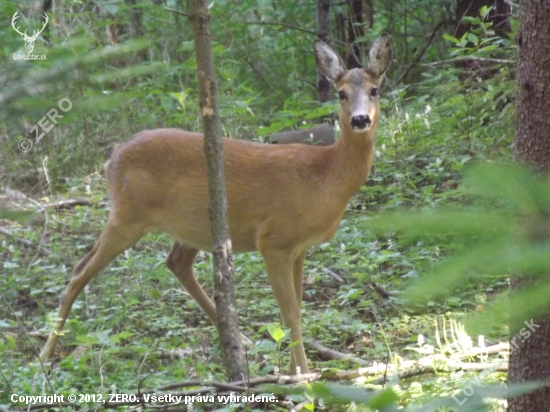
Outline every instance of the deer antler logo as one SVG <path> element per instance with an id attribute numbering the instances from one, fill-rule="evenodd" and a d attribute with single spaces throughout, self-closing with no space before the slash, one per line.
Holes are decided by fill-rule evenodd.
<path id="1" fill-rule="evenodd" d="M 39 30 L 34 30 L 32 36 L 27 36 L 26 30 L 23 32 L 20 31 L 18 27 L 16 27 L 16 21 L 19 16 L 19 11 L 16 11 L 12 19 L 12 26 L 17 33 L 21 35 L 26 44 L 25 48 L 28 54 L 32 54 L 35 44 L 35 42 L 39 35 L 45 28 L 49 20 L 48 15 L 44 12 L 45 20 L 41 29 Z"/>

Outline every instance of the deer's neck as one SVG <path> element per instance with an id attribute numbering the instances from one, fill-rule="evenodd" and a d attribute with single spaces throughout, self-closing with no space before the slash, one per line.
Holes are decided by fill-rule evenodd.
<path id="1" fill-rule="evenodd" d="M 336 180 L 335 184 L 339 186 L 344 193 L 341 194 L 349 199 L 355 194 L 366 181 L 372 165 L 374 157 L 374 149 L 376 125 L 373 125 L 367 132 L 360 134 L 353 133 L 350 129 L 342 128 L 339 140 L 334 146 L 336 153 L 334 166 L 336 171 L 333 175 Z"/>

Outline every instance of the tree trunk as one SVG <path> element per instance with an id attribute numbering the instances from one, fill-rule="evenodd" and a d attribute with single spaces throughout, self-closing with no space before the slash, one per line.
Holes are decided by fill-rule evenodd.
<path id="1" fill-rule="evenodd" d="M 320 39 L 327 43 L 330 43 L 330 0 L 317 0 L 317 32 Z M 330 81 L 322 74 L 317 67 L 317 93 L 318 99 L 321 103 L 331 101 L 333 97 L 332 94 Z"/>
<path id="2" fill-rule="evenodd" d="M 368 24 L 368 28 L 372 30 L 374 27 L 374 17 L 375 13 L 374 4 L 374 0 L 366 0 L 365 2 L 366 8 L 365 12 L 366 18 L 366 20 Z"/>
<path id="3" fill-rule="evenodd" d="M 348 36 L 347 41 L 350 45 L 351 52 L 348 55 L 346 59 L 348 69 L 362 67 L 361 59 L 362 47 L 361 43 L 356 41 L 356 39 L 364 37 L 365 33 L 363 22 L 364 21 L 363 16 L 364 11 L 363 8 L 363 0 L 350 0 L 349 8 Z"/>
<path id="4" fill-rule="evenodd" d="M 548 173 L 550 166 L 550 76 L 550 6 L 550 0 L 524 1 L 520 3 L 520 27 L 518 39 L 517 92 L 517 121 L 515 147 L 516 161 L 527 164 L 540 173 Z M 508 380 L 510 384 L 528 381 L 543 380 L 550 381 L 550 313 L 544 313 L 534 317 L 533 323 L 538 326 L 529 337 L 516 344 L 517 350 L 511 351 Z M 546 387 L 525 395 L 508 399 L 508 412 L 538 412 L 547 410 L 550 403 L 550 388 Z M 512 283 L 512 291 L 517 290 L 532 280 L 528 278 L 519 278 Z M 511 341 L 517 338 L 517 327 L 511 326 Z"/>
<path id="5" fill-rule="evenodd" d="M 363 0 L 351 0 L 347 2 L 348 6 L 347 12 L 341 12 L 336 15 L 336 23 L 337 37 L 339 41 L 344 43 L 348 46 L 341 54 L 342 58 L 346 65 L 347 69 L 358 68 L 364 66 L 361 62 L 362 54 L 366 49 L 364 40 L 365 32 L 364 15 L 365 13 Z M 373 8 L 369 8 L 369 12 L 374 12 Z M 369 16 L 369 19 L 373 18 L 373 16 Z M 372 6 L 372 3 L 367 6 Z M 357 41 L 358 37 L 361 40 Z"/>
<path id="6" fill-rule="evenodd" d="M 522 2 L 520 10 L 520 29 L 518 39 L 517 90 L 517 128 L 515 146 L 515 154 L 518 161 L 526 163 L 539 172 L 548 172 L 550 168 L 550 11 L 550 0 L 545 0 L 538 2 Z"/>
<path id="7" fill-rule="evenodd" d="M 233 280 L 233 259 L 231 241 L 229 236 L 227 206 L 224 171 L 224 158 L 221 127 L 217 101 L 217 86 L 215 75 L 210 31 L 208 25 L 209 15 L 205 0 L 191 0 L 189 4 L 189 18 L 193 26 L 194 44 L 197 62 L 199 86 L 199 98 L 204 127 L 204 147 L 206 159 L 209 191 L 209 203 L 208 207 L 212 232 L 212 249 L 214 268 L 215 299 L 217 314 L 217 322 L 221 349 L 225 363 L 227 376 L 230 381 L 234 381 L 246 379 L 247 375 L 236 311 Z"/>
<path id="8" fill-rule="evenodd" d="M 40 5 L 40 9 L 42 13 L 48 13 L 52 7 L 52 0 L 43 0 Z M 47 25 L 42 33 L 42 37 L 46 44 L 51 45 L 50 34 L 50 29 L 49 25 Z"/>
<path id="9" fill-rule="evenodd" d="M 137 0 L 125 0 L 126 6 L 127 6 L 130 17 L 132 33 L 132 38 L 140 38 L 144 35 L 142 25 L 142 13 L 140 8 L 140 4 L 138 4 Z M 147 61 L 148 59 L 148 52 L 145 50 L 139 50 L 136 54 L 140 62 Z"/>
<path id="10" fill-rule="evenodd" d="M 456 27 L 454 37 L 460 39 L 465 32 L 469 30 L 469 24 L 464 24 L 461 19 L 465 16 L 479 17 L 479 11 L 484 6 L 493 7 L 488 17 L 488 20 L 493 23 L 493 29 L 498 36 L 502 37 L 506 37 L 511 30 L 509 20 L 512 14 L 511 6 L 508 5 L 505 0 L 457 0 Z"/>

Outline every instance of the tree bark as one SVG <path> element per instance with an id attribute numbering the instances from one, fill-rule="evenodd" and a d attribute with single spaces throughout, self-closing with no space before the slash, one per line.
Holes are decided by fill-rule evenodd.
<path id="1" fill-rule="evenodd" d="M 518 37 L 517 80 L 517 123 L 515 147 L 515 154 L 518 161 L 526 163 L 539 172 L 548 172 L 550 168 L 550 10 L 550 1 L 545 0 L 538 2 L 522 2 L 520 8 L 520 29 Z"/>
<path id="2" fill-rule="evenodd" d="M 227 206 L 224 171 L 224 157 L 221 126 L 219 115 L 217 99 L 217 86 L 215 75 L 210 31 L 208 25 L 209 17 L 206 0 L 191 0 L 189 4 L 189 18 L 193 26 L 194 45 L 197 62 L 200 106 L 204 125 L 204 147 L 207 166 L 209 202 L 208 207 L 212 233 L 212 247 L 215 291 L 214 296 L 217 312 L 217 323 L 220 340 L 220 345 L 226 368 L 227 377 L 231 381 L 246 379 L 247 374 L 236 312 L 233 279 L 233 260 L 231 240 L 229 235 Z"/>
<path id="3" fill-rule="evenodd" d="M 317 31 L 319 38 L 326 43 L 330 43 L 330 0 L 317 0 Z M 318 99 L 321 103 L 333 100 L 332 99 L 331 85 L 329 80 L 322 74 L 317 67 L 317 93 Z"/>
<path id="4" fill-rule="evenodd" d="M 517 88 L 517 119 L 515 149 L 516 160 L 530 166 L 539 173 L 547 173 L 550 169 L 550 76 L 550 0 L 524 1 L 520 3 L 520 27 L 518 39 L 518 61 L 516 78 Z M 550 381 L 550 313 L 546 312 L 534 317 L 533 322 L 537 326 L 530 336 L 518 343 L 518 327 L 511 326 L 511 343 L 515 338 L 517 349 L 511 352 L 508 380 L 510 384 L 528 381 L 543 380 Z M 528 394 L 508 399 L 508 412 L 536 412 L 547 410 L 550 403 L 550 388 L 544 387 Z M 533 281 L 526 277 L 512 281 L 512 291 L 518 290 Z"/>

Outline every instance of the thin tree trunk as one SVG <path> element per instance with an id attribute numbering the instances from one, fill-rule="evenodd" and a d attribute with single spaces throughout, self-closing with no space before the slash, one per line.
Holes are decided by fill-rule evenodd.
<path id="1" fill-rule="evenodd" d="M 317 0 L 317 32 L 320 39 L 327 43 L 330 43 L 330 0 Z M 321 103 L 333 100 L 332 99 L 331 85 L 329 80 L 322 74 L 317 67 L 317 93 L 318 99 Z"/>
<path id="2" fill-rule="evenodd" d="M 127 6 L 130 17 L 132 32 L 132 38 L 140 38 L 143 36 L 142 19 L 142 13 L 137 0 L 125 0 L 126 6 Z M 139 50 L 136 54 L 138 57 L 140 62 L 147 61 L 148 59 L 148 52 L 145 50 Z"/>
<path id="3" fill-rule="evenodd" d="M 355 40 L 358 38 L 363 38 L 365 34 L 363 23 L 364 20 L 363 0 L 351 0 L 349 7 L 348 37 L 347 41 L 350 45 L 350 52 L 346 60 L 348 69 L 362 67 L 361 58 L 361 44 Z"/>
<path id="4" fill-rule="evenodd" d="M 367 0 L 365 1 L 366 7 L 366 20 L 368 24 L 368 28 L 372 30 L 374 26 L 374 14 L 375 16 L 374 1 L 372 0 Z"/>
<path id="5" fill-rule="evenodd" d="M 224 171 L 224 157 L 221 128 L 217 100 L 217 86 L 215 75 L 210 31 L 208 25 L 209 17 L 206 0 L 191 0 L 189 4 L 189 18 L 193 26 L 194 43 L 197 62 L 199 86 L 199 97 L 204 127 L 204 147 L 206 158 L 209 192 L 209 203 L 208 207 L 212 232 L 212 248 L 214 268 L 215 300 L 217 312 L 217 322 L 221 349 L 225 363 L 227 376 L 230 381 L 235 381 L 245 379 L 247 374 L 236 312 L 233 279 L 233 260 L 231 240 L 229 236 L 227 206 Z"/>
<path id="6" fill-rule="evenodd" d="M 516 161 L 527 164 L 540 173 L 547 173 L 550 169 L 550 76 L 550 0 L 524 1 L 520 3 L 520 27 L 518 39 L 517 94 L 517 121 L 515 147 Z M 515 338 L 517 350 L 511 351 L 508 380 L 510 384 L 528 381 L 543 380 L 550 381 L 550 312 L 536 315 L 533 320 L 533 333 L 526 339 L 518 338 L 517 331 L 520 327 L 511 326 L 511 343 Z M 548 410 L 550 402 L 550 388 L 546 387 L 525 395 L 508 399 L 508 412 L 538 412 Z M 517 291 L 535 280 L 527 278 L 520 278 L 512 281 L 512 290 Z"/>

